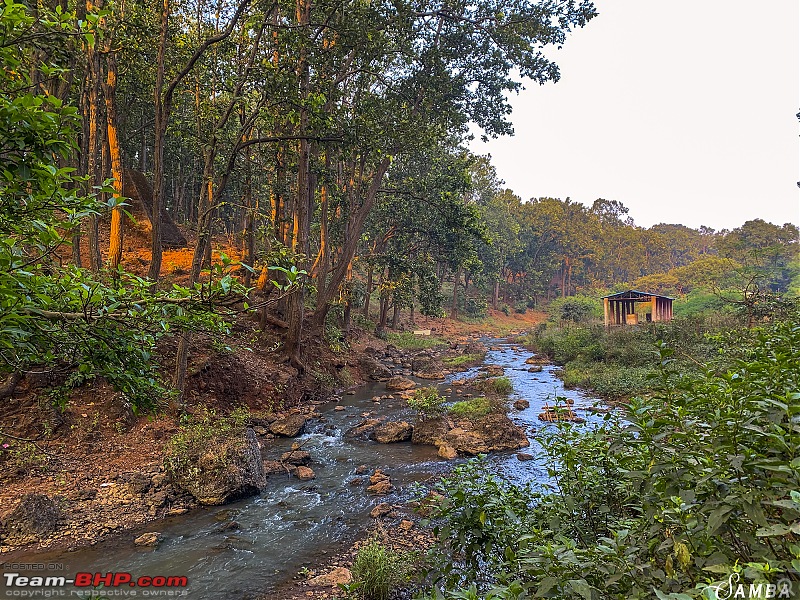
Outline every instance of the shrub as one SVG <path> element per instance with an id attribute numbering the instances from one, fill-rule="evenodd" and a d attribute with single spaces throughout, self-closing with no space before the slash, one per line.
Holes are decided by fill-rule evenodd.
<path id="1" fill-rule="evenodd" d="M 250 416 L 249 411 L 245 408 L 237 408 L 227 416 L 219 416 L 212 410 L 206 410 L 200 414 L 186 417 L 179 431 L 170 440 L 165 451 L 165 466 L 167 473 L 172 476 L 184 472 L 193 465 L 195 456 L 217 440 L 229 438 L 237 432 L 242 431 Z"/>
<path id="2" fill-rule="evenodd" d="M 491 391 L 498 395 L 505 396 L 509 395 L 513 390 L 513 386 L 510 379 L 504 376 L 503 377 L 499 377 L 488 380 L 490 387 Z"/>
<path id="3" fill-rule="evenodd" d="M 465 557 L 454 565 L 439 565 L 444 598 L 510 598 L 533 597 L 570 598 L 650 598 L 675 599 L 715 597 L 713 586 L 734 598 L 728 582 L 759 585 L 770 583 L 786 594 L 781 582 L 795 581 L 800 552 L 796 539 L 800 517 L 800 404 L 797 390 L 800 386 L 800 328 L 795 320 L 721 341 L 724 350 L 706 372 L 683 374 L 670 348 L 660 344 L 655 392 L 649 398 L 635 398 L 597 427 L 577 427 L 564 422 L 540 431 L 538 442 L 546 457 L 549 480 L 535 490 L 518 488 L 497 480 L 485 467 L 471 466 L 478 471 L 443 481 L 439 490 L 446 498 L 438 512 L 439 554 Z M 502 509 L 484 505 L 496 498 Z M 473 592 L 456 591 L 472 582 Z"/>
<path id="4" fill-rule="evenodd" d="M 585 323 L 595 319 L 602 318 L 602 302 L 597 298 L 586 296 L 572 296 L 570 297 L 564 297 L 553 300 L 548 307 L 548 313 L 552 321 L 559 322 Z"/>
<path id="5" fill-rule="evenodd" d="M 409 554 L 395 551 L 373 538 L 360 548 L 354 560 L 352 568 L 353 583 L 347 588 L 364 600 L 389 600 L 392 593 L 410 580 L 411 568 L 411 559 Z"/>
<path id="6" fill-rule="evenodd" d="M 434 418 L 443 414 L 446 410 L 445 405 L 446 399 L 437 392 L 436 388 L 430 387 L 416 389 L 413 396 L 407 400 L 408 405 L 411 409 L 416 411 L 421 419 L 427 419 Z"/>

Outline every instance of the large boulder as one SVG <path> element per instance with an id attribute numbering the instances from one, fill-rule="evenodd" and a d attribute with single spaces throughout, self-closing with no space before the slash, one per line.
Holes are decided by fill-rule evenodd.
<path id="1" fill-rule="evenodd" d="M 270 430 L 273 434 L 285 437 L 295 437 L 302 433 L 307 420 L 306 416 L 299 414 L 293 414 L 276 420 L 270 424 Z"/>
<path id="2" fill-rule="evenodd" d="M 412 438 L 413 430 L 413 426 L 407 422 L 403 421 L 392 421 L 382 424 L 374 429 L 370 437 L 376 442 L 384 444 L 407 441 Z"/>
<path id="3" fill-rule="evenodd" d="M 297 466 L 307 466 L 311 461 L 311 457 L 309 452 L 302 450 L 292 450 L 282 454 L 280 461 L 287 464 Z"/>
<path id="4" fill-rule="evenodd" d="M 414 425 L 411 441 L 415 444 L 433 445 L 437 446 L 444 442 L 446 435 L 453 425 L 446 417 L 442 416 L 437 418 L 421 420 Z"/>
<path id="5" fill-rule="evenodd" d="M 352 437 L 365 437 L 372 433 L 372 432 L 382 421 L 382 419 L 373 419 L 369 418 L 363 420 L 347 431 L 345 435 Z"/>
<path id="6" fill-rule="evenodd" d="M 401 376 L 395 376 L 388 380 L 386 384 L 387 390 L 398 391 L 408 390 L 412 389 L 416 387 L 416 383 L 411 380 Z"/>
<path id="7" fill-rule="evenodd" d="M 174 457 L 167 465 L 173 481 L 177 486 L 191 495 L 202 505 L 220 505 L 240 498 L 259 493 L 266 487 L 266 476 L 257 438 L 253 430 L 248 428 L 239 434 L 216 438 L 202 447 L 192 446 L 188 448 L 178 457 Z"/>
<path id="8" fill-rule="evenodd" d="M 492 377 L 502 377 L 505 373 L 505 369 L 501 365 L 493 364 L 489 364 L 484 366 L 481 370 L 486 372 L 487 376 Z"/>
<path id="9" fill-rule="evenodd" d="M 495 451 L 514 450 L 529 446 L 529 442 L 523 430 L 517 426 L 504 414 L 493 413 L 474 421 L 461 420 L 457 422 L 455 428 L 449 431 L 445 437 L 445 443 L 461 454 L 475 455 Z"/>
<path id="10" fill-rule="evenodd" d="M 388 367 L 381 363 L 371 356 L 363 356 L 359 362 L 361 372 L 368 378 L 375 381 L 388 381 L 392 376 L 392 371 Z"/>
<path id="11" fill-rule="evenodd" d="M 46 495 L 37 493 L 31 493 L 24 496 L 14 510 L 4 519 L 0 528 L 0 539 L 4 545 L 13 546 L 18 546 L 43 541 L 56 531 L 62 518 L 62 514 L 55 500 Z"/>
<path id="12" fill-rule="evenodd" d="M 467 343 L 463 349 L 462 353 L 468 355 L 485 355 L 488 350 L 486 346 L 482 343 L 477 341 L 472 341 Z"/>

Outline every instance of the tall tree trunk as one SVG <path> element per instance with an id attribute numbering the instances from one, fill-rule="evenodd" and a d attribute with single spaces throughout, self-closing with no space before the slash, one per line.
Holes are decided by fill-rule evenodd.
<path id="1" fill-rule="evenodd" d="M 389 167 L 391 159 L 387 156 L 378 164 L 374 173 L 369 187 L 361 199 L 360 206 L 353 206 L 348 221 L 344 238 L 344 243 L 341 247 L 336 265 L 331 271 L 330 279 L 326 281 L 324 289 L 318 290 L 317 304 L 311 325 L 316 329 L 320 329 L 324 324 L 326 316 L 330 306 L 347 274 L 348 269 L 354 257 L 360 241 L 365 221 L 374 204 L 379 190 L 383 182 L 383 178 Z"/>
<path id="2" fill-rule="evenodd" d="M 372 289 L 373 281 L 374 267 L 370 265 L 367 272 L 366 289 L 363 311 L 363 316 L 368 319 L 370 315 L 370 305 Z"/>
<path id="3" fill-rule="evenodd" d="M 309 113 L 305 103 L 310 93 L 310 67 L 307 47 L 304 42 L 300 49 L 298 64 L 299 93 L 302 105 L 300 116 L 299 130 L 301 137 L 299 143 L 297 185 L 293 214 L 293 230 L 292 245 L 296 252 L 308 256 L 309 238 L 311 203 L 313 195 L 311 169 L 311 149 L 309 140 L 305 137 L 309 130 Z M 289 296 L 287 303 L 287 320 L 289 327 L 285 340 L 285 347 L 290 363 L 302 374 L 304 370 L 300 354 L 304 312 L 305 290 L 301 284 Z M 296 0 L 296 16 L 298 25 L 306 30 L 310 22 L 311 0 Z M 310 32 L 304 31 L 305 35 L 310 36 Z"/>
<path id="4" fill-rule="evenodd" d="M 392 323 L 391 328 L 396 330 L 398 326 L 399 321 L 400 305 L 395 298 L 393 305 L 393 310 Z"/>
<path id="5" fill-rule="evenodd" d="M 451 317 L 456 319 L 458 312 L 458 290 L 460 283 L 460 279 L 461 269 L 457 269 L 454 275 L 453 289 L 453 293 L 451 307 Z"/>
<path id="6" fill-rule="evenodd" d="M 148 272 L 148 277 L 152 280 L 159 280 L 162 261 L 161 211 L 164 205 L 165 178 L 164 157 L 164 148 L 169 115 L 169 106 L 164 97 L 165 69 L 165 57 L 168 40 L 168 25 L 170 13 L 170 7 L 169 0 L 162 0 L 161 6 L 159 46 L 157 51 L 156 78 L 154 93 L 155 122 L 154 127 L 153 170 L 153 199 L 151 225 L 151 261 Z"/>
<path id="7" fill-rule="evenodd" d="M 117 131 L 117 116 L 116 103 L 117 67 L 116 58 L 114 52 L 107 52 L 106 57 L 107 76 L 104 91 L 106 106 L 107 128 L 107 136 L 112 176 L 114 180 L 114 196 L 118 203 L 122 197 L 123 183 L 123 171 Z M 115 272 L 121 262 L 123 250 L 124 222 L 124 214 L 121 206 L 115 206 L 112 211 L 110 232 L 109 253 L 110 268 Z"/>
<path id="8" fill-rule="evenodd" d="M 87 170 L 92 193 L 102 184 L 102 176 L 98 159 L 101 152 L 101 144 L 99 132 L 100 72 L 100 58 L 94 44 L 87 44 L 87 76 L 88 82 L 87 89 L 88 119 Z M 87 233 L 90 268 L 95 271 L 99 270 L 101 266 L 101 257 L 99 245 L 99 231 L 98 218 L 95 214 L 88 218 L 88 229 Z M 96 6 L 89 0 L 86 3 L 88 13 L 94 12 L 95 8 L 101 8 L 101 6 Z"/>

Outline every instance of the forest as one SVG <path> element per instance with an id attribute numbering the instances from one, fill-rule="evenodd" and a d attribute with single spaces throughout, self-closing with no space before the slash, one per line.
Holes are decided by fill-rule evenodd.
<path id="1" fill-rule="evenodd" d="M 87 390 L 120 398 L 134 419 L 170 419 L 174 428 L 238 408 L 235 401 L 206 401 L 193 379 L 217 357 L 252 353 L 289 374 L 271 389 L 270 408 L 287 409 L 354 384 L 352 355 L 367 342 L 419 351 L 407 330 L 445 327 L 445 321 L 473 325 L 537 313 L 543 322 L 519 340 L 561 367 L 563 381 L 625 404 L 624 414 L 584 437 L 562 423 L 542 451 L 565 469 L 555 476 L 567 506 L 546 495 L 526 495 L 467 463 L 442 480 L 437 493 L 459 499 L 433 511 L 451 532 L 461 526 L 461 548 L 441 536 L 451 565 L 426 565 L 436 589 L 419 582 L 402 589 L 439 598 L 638 597 L 683 598 L 709 573 L 728 574 L 721 565 L 751 562 L 748 579 L 771 581 L 771 568 L 798 570 L 798 464 L 796 299 L 800 291 L 799 227 L 751 219 L 730 230 L 668 223 L 639 227 L 620 200 L 597 198 L 590 206 L 567 198 L 521 198 L 503 183 L 490 158 L 470 151 L 470 139 L 514 134 L 509 96 L 529 84 L 555 84 L 561 75 L 553 56 L 575 30 L 590 26 L 598 12 L 590 0 L 375 0 L 216 0 L 46 0 L 36 3 L 5 0 L 0 7 L 0 405 L 24 398 L 62 412 Z M 597 326 L 602 296 L 631 288 L 675 297 L 676 325 L 628 334 L 612 334 Z M 20 465 L 19 445 L 45 461 L 34 439 L 0 413 L 1 465 Z M 717 451 L 767 475 L 749 488 L 742 475 L 712 471 Z M 689 471 L 709 486 L 697 514 L 686 508 Z M 716 525 L 701 544 L 691 531 L 702 512 Z M 709 488 L 713 478 L 738 485 L 735 499 Z M 385 599 L 381 592 L 343 586 L 350 598 Z M 669 365 L 680 364 L 693 383 L 673 383 Z M 724 401 L 739 394 L 758 404 L 752 412 Z M 757 441 L 742 450 L 738 426 L 758 433 Z M 645 516 L 662 510 L 659 532 L 646 531 Z M 660 459 L 677 479 L 646 471 Z M 652 504 L 639 508 L 633 489 L 647 489 Z M 477 526 L 465 506 L 487 503 Z M 724 427 L 701 423 L 711 405 Z M 219 416 L 218 434 L 243 425 Z M 679 431 L 699 454 L 683 454 Z M 607 559 L 613 569 L 579 573 Z M 447 356 L 444 365 L 469 364 L 466 358 Z M 763 484 L 758 501 L 746 495 Z"/>

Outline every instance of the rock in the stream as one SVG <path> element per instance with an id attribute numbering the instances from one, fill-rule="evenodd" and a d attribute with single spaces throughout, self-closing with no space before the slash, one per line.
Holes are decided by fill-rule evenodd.
<path id="1" fill-rule="evenodd" d="M 380 495 L 384 495 L 389 493 L 394 489 L 389 476 L 384 473 L 379 469 L 377 469 L 370 478 L 370 486 L 367 487 L 367 492 L 371 494 Z"/>
<path id="2" fill-rule="evenodd" d="M 402 376 L 395 376 L 388 380 L 385 387 L 389 390 L 398 391 L 408 390 L 416 387 L 416 383 L 409 379 Z"/>
<path id="3" fill-rule="evenodd" d="M 435 445 L 440 445 L 444 440 L 447 433 L 454 425 L 445 417 L 438 417 L 436 418 L 421 420 L 415 423 L 412 435 L 412 443 L 416 444 Z"/>
<path id="4" fill-rule="evenodd" d="M 280 461 L 284 463 L 297 466 L 301 465 L 306 466 L 312 461 L 309 452 L 301 450 L 293 450 L 288 452 L 282 453 Z"/>
<path id="5" fill-rule="evenodd" d="M 280 461 L 272 460 L 265 460 L 263 462 L 265 474 L 269 475 L 276 474 L 286 474 L 291 471 L 292 467 Z"/>
<path id="6" fill-rule="evenodd" d="M 517 399 L 513 404 L 513 406 L 516 410 L 521 411 L 530 407 L 530 403 L 528 400 L 522 399 Z"/>
<path id="7" fill-rule="evenodd" d="M 160 542 L 163 541 L 163 535 L 159 532 L 148 532 L 141 535 L 134 540 L 134 545 L 141 547 L 157 547 Z"/>
<path id="8" fill-rule="evenodd" d="M 534 459 L 534 457 L 532 454 L 520 452 L 521 453 L 517 453 L 516 457 L 518 461 L 522 462 L 529 461 Z"/>
<path id="9" fill-rule="evenodd" d="M 458 455 L 457 451 L 453 447 L 446 443 L 443 443 L 438 446 L 438 456 L 445 459 L 450 460 L 456 459 Z"/>
<path id="10" fill-rule="evenodd" d="M 380 419 L 365 419 L 346 432 L 346 435 L 356 437 L 364 436 L 369 434 L 383 421 Z"/>
<path id="11" fill-rule="evenodd" d="M 431 371 L 425 371 L 415 372 L 414 374 L 418 377 L 422 379 L 433 380 L 439 380 L 444 379 L 445 375 L 444 370 L 433 370 Z"/>
<path id="12" fill-rule="evenodd" d="M 540 365 L 536 365 L 538 366 L 532 366 L 526 370 L 529 372 L 532 373 L 538 373 L 543 371 L 543 367 Z"/>
<path id="13" fill-rule="evenodd" d="M 22 545 L 42 541 L 55 532 L 62 518 L 62 513 L 55 501 L 47 495 L 36 493 L 31 493 L 24 496 L 14 510 L 5 518 L 0 526 L 0 538 L 3 544 L 11 546 Z"/>
<path id="14" fill-rule="evenodd" d="M 484 370 L 488 376 L 493 377 L 504 376 L 504 368 L 500 365 L 494 364 L 490 364 L 485 366 L 482 370 Z"/>
<path id="15" fill-rule="evenodd" d="M 388 514 L 392 511 L 392 505 L 388 503 L 380 503 L 373 508 L 370 513 L 370 517 L 374 519 L 380 518 Z"/>
<path id="16" fill-rule="evenodd" d="M 242 434 L 213 439 L 204 446 L 190 447 L 171 468 L 172 479 L 176 486 L 193 496 L 201 505 L 218 505 L 257 493 L 263 490 L 266 485 L 266 476 L 257 438 L 252 429 L 246 429 Z"/>
<path id="17" fill-rule="evenodd" d="M 474 421 L 461 420 L 457 422 L 457 427 L 449 431 L 445 438 L 445 442 L 454 448 L 457 452 L 472 455 L 482 454 L 494 451 L 512 450 L 529 446 L 529 442 L 523 430 L 512 422 L 505 414 L 493 413 Z"/>
<path id="18" fill-rule="evenodd" d="M 471 341 L 466 344 L 464 348 L 462 353 L 466 355 L 485 355 L 487 351 L 487 347 L 483 343 L 475 341 Z"/>
<path id="19" fill-rule="evenodd" d="M 302 481 L 306 481 L 314 479 L 316 476 L 314 472 L 311 468 L 304 466 L 298 466 L 293 474 Z"/>
<path id="20" fill-rule="evenodd" d="M 307 583 L 312 586 L 329 587 L 337 588 L 341 583 L 341 585 L 349 584 L 352 580 L 352 574 L 346 567 L 338 567 L 326 574 L 320 575 L 309 580 Z"/>
<path id="21" fill-rule="evenodd" d="M 391 443 L 408 441 L 412 438 L 413 426 L 407 422 L 403 421 L 396 422 L 392 421 L 383 424 L 375 428 L 370 437 L 379 443 L 386 444 Z"/>
<path id="22" fill-rule="evenodd" d="M 388 381 L 392 376 L 392 371 L 386 366 L 369 356 L 365 356 L 360 360 L 359 365 L 362 372 L 369 378 L 375 381 Z"/>
<path id="23" fill-rule="evenodd" d="M 294 414 L 274 421 L 270 426 L 270 431 L 277 435 L 285 437 L 295 437 L 303 432 L 307 420 L 304 415 Z"/>
<path id="24" fill-rule="evenodd" d="M 547 357 L 540 355 L 533 355 L 526 360 L 524 364 L 535 365 L 542 365 L 546 364 L 550 361 Z"/>

